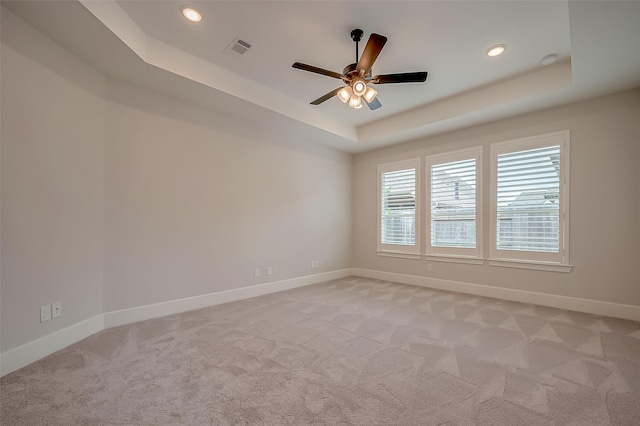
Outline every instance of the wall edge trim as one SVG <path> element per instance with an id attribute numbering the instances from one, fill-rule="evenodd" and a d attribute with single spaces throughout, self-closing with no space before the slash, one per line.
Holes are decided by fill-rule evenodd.
<path id="1" fill-rule="evenodd" d="M 97 315 L 7 351 L 0 354 L 0 377 L 8 374 L 43 358 L 104 329 L 173 314 L 259 296 L 347 277 L 352 275 L 436 289 L 465 293 L 475 295 L 563 309 L 636 321 L 640 321 L 640 306 L 630 305 L 513 289 L 496 287 L 470 283 L 360 268 L 347 268 L 339 270 L 310 275 L 180 299 L 105 313 Z"/>
<path id="2" fill-rule="evenodd" d="M 52 354 L 93 334 L 104 329 L 104 318 L 103 314 L 99 314 L 34 340 L 0 354 L 0 377 L 10 373 Z"/>
<path id="3" fill-rule="evenodd" d="M 640 321 L 640 306 L 623 304 L 544 293 L 540 293 L 471 283 L 411 275 L 375 270 L 360 268 L 352 268 L 353 274 L 358 276 L 442 290 L 451 291 L 524 303 L 551 307 L 592 314 L 636 321 Z"/>
<path id="4" fill-rule="evenodd" d="M 338 270 L 255 285 L 195 296 L 113 311 L 105 312 L 104 329 L 173 314 L 184 312 L 225 303 L 241 300 L 322 282 L 345 277 L 351 275 L 351 269 Z"/>
<path id="5" fill-rule="evenodd" d="M 8 374 L 39 360 L 104 329 L 137 322 L 145 320 L 250 298 L 346 277 L 352 275 L 352 269 L 343 269 L 315 274 L 223 291 L 120 310 L 103 313 L 14 348 L 0 354 L 0 377 Z"/>

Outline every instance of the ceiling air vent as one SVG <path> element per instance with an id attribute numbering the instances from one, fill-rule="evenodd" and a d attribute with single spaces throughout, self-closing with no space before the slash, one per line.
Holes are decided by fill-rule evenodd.
<path id="1" fill-rule="evenodd" d="M 227 48 L 227 50 L 235 53 L 241 55 L 251 48 L 251 45 L 247 42 L 238 38 L 235 38 Z"/>

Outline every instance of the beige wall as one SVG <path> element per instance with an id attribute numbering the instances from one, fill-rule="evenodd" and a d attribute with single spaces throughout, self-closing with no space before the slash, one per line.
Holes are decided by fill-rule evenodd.
<path id="1" fill-rule="evenodd" d="M 1 146 L 2 152 L 1 175 L 1 229 L 1 345 L 3 351 L 10 349 L 102 313 L 103 303 L 102 283 L 103 247 L 103 184 L 104 100 L 105 77 L 3 9 L 1 27 L 2 50 L 1 55 Z M 54 302 L 63 302 L 63 316 L 46 322 L 39 323 L 39 307 Z"/>
<path id="2" fill-rule="evenodd" d="M 355 159 L 354 182 L 354 222 L 353 249 L 354 267 L 551 294 L 634 305 L 640 305 L 640 288 L 637 267 L 640 257 L 640 195 L 640 90 L 623 93 L 513 118 L 357 155 Z M 558 131 L 571 130 L 570 261 L 574 266 L 572 273 L 545 272 L 480 265 L 473 265 L 432 262 L 433 272 L 427 272 L 427 261 L 383 257 L 376 255 L 376 168 L 378 164 L 421 156 L 424 168 L 424 156 L 482 145 L 484 149 L 484 257 L 489 253 L 489 147 L 491 143 Z M 422 234 L 422 248 L 425 242 Z"/>
<path id="3" fill-rule="evenodd" d="M 346 268 L 350 266 L 352 156 L 266 129 L 182 101 L 108 79 L 4 9 L 2 13 L 2 155 L 1 350 L 6 351 L 105 312 Z M 38 307 L 60 301 L 63 305 L 63 316 L 40 324 Z M 261 278 L 252 277 L 255 267 L 261 268 Z M 273 266 L 273 276 L 266 277 L 266 266 Z M 319 269 L 311 269 L 311 260 L 319 260 Z"/>
<path id="4" fill-rule="evenodd" d="M 107 90 L 109 98 L 105 155 L 106 185 L 105 312 L 350 267 L 351 201 L 351 156 L 307 141 L 297 140 L 175 99 L 128 85 L 109 82 Z M 266 277 L 266 266 L 273 266 L 273 276 Z M 320 268 L 311 270 L 311 260 L 318 260 Z M 261 278 L 253 277 L 255 267 L 261 268 Z"/>

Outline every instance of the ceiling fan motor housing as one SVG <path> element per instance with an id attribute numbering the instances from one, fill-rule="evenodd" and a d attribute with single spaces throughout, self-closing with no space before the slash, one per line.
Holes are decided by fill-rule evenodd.
<path id="1" fill-rule="evenodd" d="M 358 74 L 357 71 L 357 64 L 355 63 L 351 63 L 353 64 L 350 64 L 345 67 L 344 68 L 342 72 L 345 75 L 349 77 L 352 77 Z"/>

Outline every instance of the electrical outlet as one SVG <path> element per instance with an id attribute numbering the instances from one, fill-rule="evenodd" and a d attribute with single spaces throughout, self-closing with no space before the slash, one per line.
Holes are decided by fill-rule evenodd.
<path id="1" fill-rule="evenodd" d="M 50 320 L 51 318 L 51 305 L 45 305 L 40 308 L 40 322 L 44 322 Z"/>
<path id="2" fill-rule="evenodd" d="M 260 277 L 260 270 L 259 268 L 255 268 L 254 273 L 254 277 L 256 278 Z"/>
<path id="3" fill-rule="evenodd" d="M 52 311 L 52 318 L 56 318 L 62 315 L 62 306 L 61 302 L 56 302 L 51 305 Z"/>
<path id="4" fill-rule="evenodd" d="M 269 266 L 267 268 L 267 275 L 270 276 L 272 275 L 272 268 L 273 267 Z"/>
<path id="5" fill-rule="evenodd" d="M 314 268 L 319 268 L 319 262 L 320 261 L 316 260 L 314 262 Z"/>
<path id="6" fill-rule="evenodd" d="M 432 271 L 432 264 L 428 263 L 427 266 L 427 271 L 430 272 Z"/>

